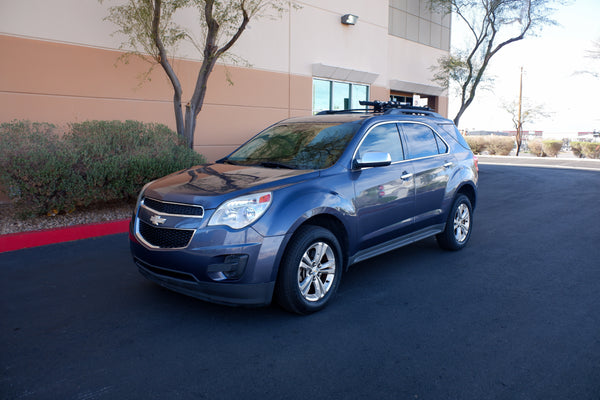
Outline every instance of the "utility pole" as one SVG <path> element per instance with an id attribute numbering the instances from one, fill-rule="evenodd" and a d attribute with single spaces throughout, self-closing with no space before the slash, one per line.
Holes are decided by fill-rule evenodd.
<path id="1" fill-rule="evenodd" d="M 520 82 L 519 95 L 518 110 L 517 133 L 517 149 L 516 156 L 520 155 L 519 154 L 522 141 L 522 94 L 523 72 L 523 66 L 520 69 Z"/>

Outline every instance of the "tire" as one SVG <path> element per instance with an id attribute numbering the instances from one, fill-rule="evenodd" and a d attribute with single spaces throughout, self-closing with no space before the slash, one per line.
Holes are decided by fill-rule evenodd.
<path id="1" fill-rule="evenodd" d="M 301 314 L 309 314 L 320 310 L 327 306 L 335 295 L 341 279 L 342 271 L 342 256 L 339 242 L 333 233 L 322 227 L 308 225 L 300 228 L 293 237 L 287 247 L 280 266 L 275 294 L 277 301 L 281 307 L 290 312 Z"/>
<path id="2" fill-rule="evenodd" d="M 470 238 L 473 225 L 473 216 L 471 203 L 468 197 L 460 193 L 455 200 L 449 213 L 444 231 L 436 236 L 439 245 L 442 249 L 454 251 L 460 250 L 466 246 Z"/>

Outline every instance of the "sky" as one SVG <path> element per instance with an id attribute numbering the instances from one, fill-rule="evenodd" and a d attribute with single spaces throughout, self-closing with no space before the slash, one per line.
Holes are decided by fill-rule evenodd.
<path id="1" fill-rule="evenodd" d="M 576 74 L 577 71 L 594 71 L 600 74 L 600 60 L 586 57 L 586 50 L 592 50 L 594 40 L 600 40 L 600 0 L 571 0 L 570 5 L 558 7 L 553 17 L 560 25 L 545 27 L 537 37 L 529 37 L 505 47 L 494 56 L 488 69 L 490 75 L 495 78 L 490 90 L 479 91 L 473 103 L 461 118 L 458 128 L 469 130 L 514 130 L 510 114 L 503 109 L 502 105 L 518 100 L 520 68 L 524 68 L 523 81 L 523 99 L 531 104 L 540 107 L 550 116 L 539 118 L 523 127 L 524 130 L 544 130 L 544 135 L 553 136 L 583 132 L 600 131 L 600 79 L 587 74 Z M 455 16 L 453 23 L 452 42 L 453 46 L 462 42 L 460 28 Z M 451 91 L 449 117 L 454 119 L 460 103 Z"/>

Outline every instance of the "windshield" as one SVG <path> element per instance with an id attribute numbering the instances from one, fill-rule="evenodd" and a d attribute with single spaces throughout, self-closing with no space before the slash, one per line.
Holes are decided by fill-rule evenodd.
<path id="1" fill-rule="evenodd" d="M 332 123 L 297 123 L 292 123 L 276 125 L 266 130 L 238 149 L 224 161 L 236 164 L 245 165 L 260 165 L 273 168 L 316 169 L 328 168 L 338 160 L 349 142 L 360 126 L 359 123 L 336 124 Z"/>

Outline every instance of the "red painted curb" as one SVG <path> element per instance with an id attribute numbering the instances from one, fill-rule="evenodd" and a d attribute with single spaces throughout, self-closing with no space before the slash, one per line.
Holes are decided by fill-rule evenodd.
<path id="1" fill-rule="evenodd" d="M 119 220 L 110 222 L 96 224 L 78 225 L 69 227 L 11 234 L 0 236 L 0 252 L 4 252 L 40 246 L 62 242 L 78 240 L 87 238 L 127 232 L 129 227 L 129 220 Z"/>

